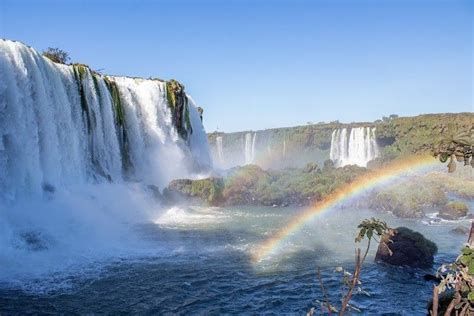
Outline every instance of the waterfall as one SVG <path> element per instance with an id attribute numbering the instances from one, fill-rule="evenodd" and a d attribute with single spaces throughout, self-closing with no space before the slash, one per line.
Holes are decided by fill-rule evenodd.
<path id="1" fill-rule="evenodd" d="M 356 165 L 366 167 L 368 162 L 379 156 L 379 154 L 375 136 L 375 128 L 367 127 L 351 128 L 349 135 L 346 128 L 333 130 L 331 138 L 330 159 L 339 167 L 347 165 Z"/>
<path id="2" fill-rule="evenodd" d="M 257 133 L 246 133 L 245 138 L 244 148 L 245 158 L 245 164 L 251 164 L 254 162 L 255 156 L 255 149 L 256 137 Z"/>
<path id="3" fill-rule="evenodd" d="M 63 65 L 52 62 L 24 44 L 7 40 L 0 40 L 0 143 L 0 198 L 14 199 L 22 195 L 41 194 L 45 186 L 62 187 L 84 183 L 117 182 L 129 180 L 164 186 L 173 178 L 186 176 L 211 166 L 211 162 L 207 140 L 197 109 L 191 98 L 187 97 L 184 116 L 189 136 L 185 138 L 181 137 L 173 123 L 171 112 L 167 97 L 166 83 L 162 81 L 99 75 L 83 65 Z"/>
<path id="4" fill-rule="evenodd" d="M 223 145 L 223 140 L 222 136 L 217 136 L 216 139 L 217 152 L 219 164 L 222 165 L 224 162 Z"/>

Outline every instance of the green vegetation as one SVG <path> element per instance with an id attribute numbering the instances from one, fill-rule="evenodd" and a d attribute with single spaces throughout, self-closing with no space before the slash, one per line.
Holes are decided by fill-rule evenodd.
<path id="1" fill-rule="evenodd" d="M 164 191 L 164 196 L 171 200 L 175 200 L 178 198 L 198 198 L 209 205 L 219 205 L 222 201 L 222 193 L 224 186 L 223 180 L 219 178 L 208 178 L 206 179 L 195 180 L 183 179 L 173 180 Z"/>
<path id="2" fill-rule="evenodd" d="M 124 108 L 121 99 L 119 90 L 117 85 L 115 81 L 110 77 L 104 76 L 103 78 L 110 94 L 112 101 L 114 113 L 115 123 L 117 127 L 118 134 L 121 154 L 122 160 L 122 168 L 125 172 L 132 168 L 132 162 L 129 154 L 127 133 Z"/>
<path id="3" fill-rule="evenodd" d="M 448 200 L 446 195 L 440 185 L 433 183 L 430 185 L 421 185 L 420 181 L 412 179 L 406 181 L 382 188 L 377 191 L 372 193 L 367 200 L 369 208 L 380 211 L 390 212 L 399 217 L 408 218 L 421 218 L 425 216 L 424 209 L 427 208 L 439 207 L 446 204 Z"/>
<path id="4" fill-rule="evenodd" d="M 265 205 L 269 206 L 276 205 L 280 206 L 293 205 L 307 205 L 322 199 L 336 189 L 353 180 L 358 176 L 366 172 L 366 169 L 354 166 L 347 166 L 343 168 L 333 168 L 331 164 L 326 164 L 325 168 L 321 169 L 315 164 L 309 164 L 303 169 L 289 169 L 278 171 L 266 171 L 255 165 L 234 168 L 223 181 L 222 199 L 216 199 L 204 194 L 194 194 L 206 201 L 212 200 L 225 205 Z M 178 191 L 182 190 L 185 195 L 198 191 L 193 189 L 195 182 L 198 188 L 203 180 L 176 180 L 171 182 L 168 188 Z M 186 186 L 178 186 L 175 181 L 186 181 Z"/>
<path id="5" fill-rule="evenodd" d="M 65 51 L 58 48 L 54 48 L 48 47 L 48 49 L 47 50 L 42 52 L 42 55 L 46 57 L 55 63 L 66 64 L 68 63 L 70 59 L 69 55 L 70 54 Z"/>
<path id="6" fill-rule="evenodd" d="M 338 128 L 348 128 L 365 126 L 376 127 L 375 134 L 380 150 L 380 157 L 370 164 L 370 168 L 376 167 L 397 158 L 417 153 L 432 153 L 434 146 L 442 140 L 448 132 L 456 134 L 463 132 L 470 132 L 474 121 L 474 113 L 459 113 L 457 114 L 429 114 L 412 117 L 399 117 L 395 115 L 391 115 L 384 120 L 379 120 L 375 122 L 366 122 L 343 124 L 337 121 L 329 123 L 283 128 L 270 129 L 258 131 L 258 136 L 264 139 L 269 148 L 281 154 L 284 141 L 286 146 L 286 151 L 293 160 L 299 160 L 301 155 L 307 157 L 299 167 L 310 161 L 321 163 L 328 158 L 332 132 Z M 225 133 L 214 132 L 208 135 L 210 144 L 215 144 L 218 136 L 225 136 L 224 148 L 225 152 L 238 152 L 231 146 L 241 146 L 241 140 L 247 132 Z M 318 154 L 325 157 L 317 160 Z M 274 166 L 278 164 L 273 162 Z"/>
<path id="7" fill-rule="evenodd" d="M 378 188 L 376 191 L 371 192 L 366 200 L 365 205 L 373 210 L 380 211 L 390 212 L 399 217 L 418 218 L 424 217 L 426 212 L 433 212 L 440 209 L 441 218 L 451 219 L 466 216 L 467 210 L 467 205 L 462 202 L 449 202 L 448 197 L 448 193 L 462 199 L 470 200 L 474 199 L 474 181 L 470 180 L 468 172 L 464 174 L 460 172 L 456 174 L 437 172 L 432 172 L 427 174 L 414 177 L 410 177 L 394 184 Z M 454 206 L 458 206 L 464 210 L 460 213 L 454 210 Z M 443 218 L 443 213 L 447 216 Z"/>
<path id="8" fill-rule="evenodd" d="M 172 114 L 173 123 L 177 130 L 179 135 L 185 140 L 187 140 L 189 135 L 192 134 L 192 128 L 189 111 L 188 99 L 184 90 L 185 89 L 183 85 L 177 81 L 172 79 L 166 82 L 167 102 Z"/>
<path id="9" fill-rule="evenodd" d="M 460 113 L 456 114 L 427 114 L 414 117 L 397 117 L 385 122 L 376 125 L 376 136 L 379 143 L 386 146 L 391 146 L 395 148 L 390 152 L 398 151 L 402 154 L 423 153 L 431 153 L 435 144 L 439 142 L 448 131 L 458 132 L 461 131 L 470 131 L 474 117 L 474 113 Z"/>
<path id="10" fill-rule="evenodd" d="M 104 77 L 104 80 L 111 96 L 116 120 L 116 123 L 118 126 L 125 127 L 125 115 L 122 103 L 120 98 L 120 94 L 117 85 L 115 81 L 108 77 Z"/>
<path id="11" fill-rule="evenodd" d="M 322 170 L 316 165 L 312 164 L 303 169 L 289 169 L 278 171 L 265 171 L 259 167 L 254 165 L 247 166 L 234 169 L 226 179 L 224 193 L 223 193 L 226 204 L 236 205 L 243 204 L 268 205 L 308 205 L 323 198 L 340 186 L 355 179 L 359 175 L 365 172 L 365 168 L 350 166 L 336 169 L 332 168 L 323 168 Z"/>
<path id="12" fill-rule="evenodd" d="M 464 175 L 462 174 L 451 174 L 439 172 L 431 172 L 419 180 L 423 180 L 422 186 L 439 186 L 443 191 L 452 193 L 460 198 L 464 199 L 473 200 L 474 198 L 474 181 L 469 180 L 469 174 Z"/>
<path id="13" fill-rule="evenodd" d="M 461 253 L 453 263 L 442 265 L 438 270 L 437 276 L 441 279 L 440 283 L 433 288 L 433 297 L 430 308 L 430 315 L 437 316 L 439 312 L 445 315 L 452 315 L 453 311 L 457 315 L 461 316 L 474 314 L 474 249 L 473 245 L 469 243 L 463 247 Z M 443 295 L 440 300 L 440 294 Z"/>
<path id="14" fill-rule="evenodd" d="M 83 81 L 85 77 L 89 71 L 89 66 L 82 64 L 72 64 L 75 79 L 77 84 L 80 97 L 81 108 L 85 114 L 88 131 L 90 134 L 92 131 L 92 120 L 91 120 L 89 108 L 86 95 L 84 90 Z"/>

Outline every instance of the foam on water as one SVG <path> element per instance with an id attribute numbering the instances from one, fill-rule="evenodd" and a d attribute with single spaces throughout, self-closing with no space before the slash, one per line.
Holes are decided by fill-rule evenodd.
<path id="1" fill-rule="evenodd" d="M 206 224 L 217 223 L 221 222 L 230 217 L 217 210 L 219 208 L 201 207 L 179 206 L 173 206 L 167 210 L 154 221 L 157 224 L 168 226 L 194 226 Z"/>

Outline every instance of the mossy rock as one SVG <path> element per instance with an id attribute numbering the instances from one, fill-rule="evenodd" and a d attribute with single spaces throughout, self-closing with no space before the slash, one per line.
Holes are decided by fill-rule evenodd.
<path id="1" fill-rule="evenodd" d="M 178 179 L 171 181 L 167 188 L 164 190 L 163 194 L 167 199 L 175 202 L 181 199 L 192 199 L 194 198 L 208 205 L 216 206 L 221 204 L 223 199 L 222 194 L 224 186 L 223 178 L 207 178 L 205 179 L 194 180 L 188 179 Z"/>
<path id="2" fill-rule="evenodd" d="M 382 262 L 396 266 L 405 266 L 423 268 L 432 267 L 434 260 L 434 256 L 437 252 L 437 247 L 435 243 L 427 239 L 420 233 L 405 227 L 400 227 L 395 229 L 394 236 L 388 237 L 390 241 L 386 243 L 380 243 L 377 253 L 375 258 L 376 262 Z"/>
<path id="3" fill-rule="evenodd" d="M 184 92 L 185 88 L 181 83 L 173 79 L 166 81 L 167 102 L 171 111 L 173 124 L 177 130 L 179 135 L 186 141 L 191 133 L 192 135 L 192 125 L 190 119 L 188 100 L 186 93 Z"/>
<path id="4" fill-rule="evenodd" d="M 448 220 L 456 220 L 466 216 L 469 210 L 469 208 L 467 204 L 463 202 L 459 201 L 450 201 L 439 211 L 438 216 L 439 217 Z"/>

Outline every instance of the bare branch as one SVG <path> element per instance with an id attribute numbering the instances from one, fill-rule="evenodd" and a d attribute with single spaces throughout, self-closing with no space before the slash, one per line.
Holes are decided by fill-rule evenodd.
<path id="1" fill-rule="evenodd" d="M 318 279 L 320 284 L 323 295 L 327 306 L 328 311 L 328 315 L 332 315 L 332 307 L 328 296 L 322 280 L 320 268 L 318 266 L 317 273 Z"/>

